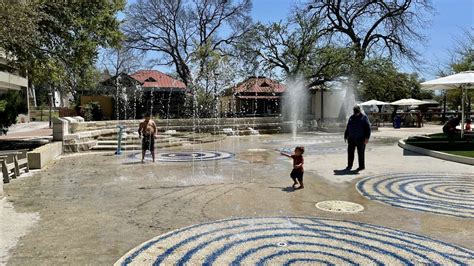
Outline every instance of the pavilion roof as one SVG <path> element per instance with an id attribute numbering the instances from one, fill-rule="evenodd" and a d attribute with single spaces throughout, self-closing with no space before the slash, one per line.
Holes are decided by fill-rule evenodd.
<path id="1" fill-rule="evenodd" d="M 269 78 L 263 77 L 249 77 L 248 79 L 238 84 L 233 90 L 233 94 L 246 93 L 284 93 L 286 86 L 281 83 L 275 80 Z"/>
<path id="2" fill-rule="evenodd" d="M 137 80 L 141 83 L 143 88 L 173 88 L 186 89 L 185 84 L 181 81 L 175 79 L 159 71 L 155 70 L 139 70 L 130 76 Z"/>

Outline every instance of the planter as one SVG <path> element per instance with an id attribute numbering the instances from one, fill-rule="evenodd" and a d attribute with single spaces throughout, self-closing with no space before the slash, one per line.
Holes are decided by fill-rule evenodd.
<path id="1" fill-rule="evenodd" d="M 35 149 L 28 153 L 28 162 L 30 169 L 40 169 L 42 168 L 54 160 L 58 156 L 62 153 L 63 147 L 62 142 L 58 141 L 59 142 L 54 142 L 47 144 Z"/>
<path id="2" fill-rule="evenodd" d="M 446 153 L 421 147 L 406 143 L 406 139 L 401 139 L 403 140 L 399 140 L 398 145 L 402 148 L 409 151 L 428 156 L 434 157 L 439 159 L 443 159 L 443 160 L 456 162 L 470 165 L 474 165 L 474 158 L 467 157 L 456 155 Z"/>

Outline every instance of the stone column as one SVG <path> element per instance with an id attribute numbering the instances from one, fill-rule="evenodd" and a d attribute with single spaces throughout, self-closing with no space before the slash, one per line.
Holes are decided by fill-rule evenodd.
<path id="1" fill-rule="evenodd" d="M 59 118 L 54 118 L 53 121 L 53 140 L 56 141 L 62 141 L 64 140 L 64 136 L 69 134 L 69 121 L 65 120 L 67 119 Z"/>

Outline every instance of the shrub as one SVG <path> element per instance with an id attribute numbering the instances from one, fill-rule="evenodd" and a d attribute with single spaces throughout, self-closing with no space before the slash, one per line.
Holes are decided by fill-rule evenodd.
<path id="1" fill-rule="evenodd" d="M 9 127 L 16 122 L 17 115 L 21 113 L 27 112 L 26 105 L 24 104 L 23 95 L 20 91 L 9 91 L 0 95 L 0 134 L 6 134 Z"/>
<path id="2" fill-rule="evenodd" d="M 101 107 L 99 102 L 90 102 L 86 104 L 85 104 L 82 109 L 84 119 L 87 121 L 98 121 L 103 120 L 103 116 Z"/>

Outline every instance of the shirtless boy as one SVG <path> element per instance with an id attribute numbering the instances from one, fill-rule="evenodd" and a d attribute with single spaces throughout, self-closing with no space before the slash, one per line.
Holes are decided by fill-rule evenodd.
<path id="1" fill-rule="evenodd" d="M 156 125 L 154 121 L 150 119 L 150 113 L 149 115 L 148 113 L 144 115 L 144 121 L 140 123 L 138 131 L 139 136 L 142 137 L 143 135 L 142 144 L 142 158 L 141 162 L 143 163 L 146 150 L 150 150 L 150 151 L 152 155 L 153 162 L 155 162 L 154 140 L 157 129 Z"/>

